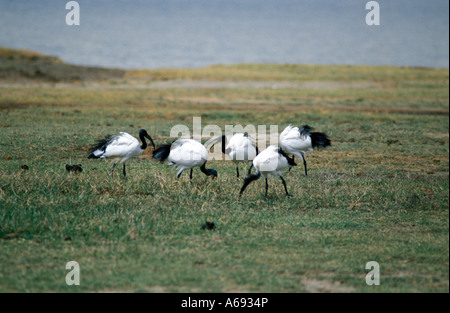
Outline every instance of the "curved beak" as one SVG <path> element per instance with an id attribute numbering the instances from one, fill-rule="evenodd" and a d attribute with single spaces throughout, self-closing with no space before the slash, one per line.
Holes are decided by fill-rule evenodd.
<path id="1" fill-rule="evenodd" d="M 214 146 L 216 144 L 220 142 L 222 142 L 222 136 L 220 136 L 209 140 L 207 144 L 210 145 L 211 145 L 209 150 L 211 151 L 211 150 Z"/>
<path id="2" fill-rule="evenodd" d="M 150 140 L 150 141 L 153 146 L 153 148 L 157 148 L 156 147 L 151 137 L 149 136 L 151 135 L 146 134 L 145 137 Z"/>
<path id="3" fill-rule="evenodd" d="M 218 143 L 221 143 L 221 148 L 223 153 L 225 153 L 226 137 L 227 136 L 224 135 L 211 139 L 210 140 L 208 143 L 208 145 L 211 145 L 209 149 L 211 151 L 214 146 Z"/>

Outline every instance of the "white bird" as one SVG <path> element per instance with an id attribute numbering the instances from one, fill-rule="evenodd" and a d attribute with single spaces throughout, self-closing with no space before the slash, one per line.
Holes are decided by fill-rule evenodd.
<path id="1" fill-rule="evenodd" d="M 243 185 L 240 191 L 240 197 L 248 185 L 252 182 L 259 179 L 262 174 L 265 178 L 266 186 L 265 193 L 265 197 L 267 197 L 268 185 L 268 178 L 271 176 L 280 177 L 284 187 L 287 196 L 290 196 L 287 189 L 286 183 L 282 176 L 282 170 L 289 167 L 296 165 L 291 158 L 289 158 L 283 150 L 274 145 L 271 145 L 256 156 L 253 161 L 253 165 L 256 170 L 256 174 L 251 174 L 246 177 Z"/>
<path id="2" fill-rule="evenodd" d="M 142 129 L 139 132 L 139 137 L 142 143 L 141 145 L 138 140 L 127 132 L 121 132 L 117 135 L 107 136 L 105 139 L 99 140 L 92 147 L 93 152 L 87 157 L 90 158 L 112 159 L 114 163 L 111 169 L 111 176 L 115 167 L 119 163 L 123 163 L 123 174 L 126 178 L 126 172 L 125 167 L 129 159 L 141 155 L 147 147 L 147 143 L 145 138 L 149 139 L 155 148 L 154 142 L 146 130 Z"/>
<path id="3" fill-rule="evenodd" d="M 305 157 L 305 153 L 312 151 L 316 148 L 327 147 L 331 145 L 331 141 L 326 134 L 319 132 L 311 132 L 312 128 L 307 125 L 300 127 L 294 127 L 290 125 L 284 129 L 279 138 L 280 142 L 280 147 L 287 153 L 292 154 L 292 161 L 294 161 L 294 157 L 296 156 L 302 160 L 304 165 L 305 171 L 305 176 L 307 176 L 307 166 Z"/>
<path id="4" fill-rule="evenodd" d="M 176 139 L 173 143 L 161 146 L 153 152 L 153 158 L 163 162 L 167 160 L 169 165 L 174 165 L 174 167 L 178 169 L 177 178 L 179 178 L 183 171 L 190 168 L 190 179 L 192 179 L 192 172 L 194 167 L 200 167 L 200 169 L 205 175 L 210 176 L 217 177 L 217 171 L 210 169 L 206 169 L 205 165 L 208 159 L 209 154 L 206 148 L 199 142 L 192 139 Z"/>
<path id="5" fill-rule="evenodd" d="M 213 147 L 217 142 L 221 141 L 222 147 L 222 152 L 228 155 L 231 160 L 235 163 L 237 177 L 239 177 L 239 163 L 251 161 L 255 158 L 258 153 L 258 149 L 255 140 L 246 133 L 237 133 L 232 136 L 227 144 L 226 140 L 226 136 L 224 135 L 212 141 Z M 250 173 L 253 163 L 247 172 Z"/>

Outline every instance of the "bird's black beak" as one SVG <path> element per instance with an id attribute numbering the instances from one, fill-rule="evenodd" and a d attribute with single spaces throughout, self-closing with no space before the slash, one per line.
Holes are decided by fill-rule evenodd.
<path id="1" fill-rule="evenodd" d="M 156 147 L 151 137 L 149 136 L 151 135 L 146 134 L 145 137 L 150 140 L 150 141 L 153 146 L 153 148 L 157 148 Z"/>

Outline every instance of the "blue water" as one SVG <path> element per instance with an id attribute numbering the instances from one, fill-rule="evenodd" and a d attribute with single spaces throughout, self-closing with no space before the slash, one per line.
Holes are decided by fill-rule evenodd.
<path id="1" fill-rule="evenodd" d="M 76 64 L 126 68 L 198 67 L 216 64 L 255 63 L 345 64 L 417 66 L 449 68 L 449 2 L 445 0 L 379 0 L 381 26 L 368 26 L 365 21 L 367 0 L 144 0 L 79 0 L 81 26 L 69 26 L 64 22 L 67 12 L 64 0 L 0 0 L 0 46 L 29 49 L 61 57 L 64 61 Z"/>

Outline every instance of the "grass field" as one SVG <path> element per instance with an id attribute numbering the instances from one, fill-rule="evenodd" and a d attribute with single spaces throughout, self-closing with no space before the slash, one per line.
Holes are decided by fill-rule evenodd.
<path id="1" fill-rule="evenodd" d="M 30 52 L 0 48 L 0 264 L 0 292 L 387 292 L 449 292 L 449 69 L 384 67 L 245 64 L 197 69 L 117 70 L 76 67 L 54 58 Z M 158 144 L 168 141 L 171 127 L 179 123 L 192 127 L 193 116 L 201 116 L 203 125 L 278 125 L 279 132 L 289 124 L 307 124 L 329 135 L 332 141 L 330 149 L 314 151 L 308 159 L 309 175 L 305 178 L 302 165 L 284 175 L 291 197 L 286 199 L 281 182 L 271 179 L 268 198 L 264 200 L 264 179 L 249 186 L 241 200 L 237 196 L 243 181 L 236 178 L 234 165 L 227 161 L 209 161 L 208 165 L 219 172 L 218 180 L 212 180 L 197 169 L 191 184 L 187 173 L 176 181 L 176 171 L 151 159 L 151 149 L 128 164 L 128 181 L 120 177 L 120 168 L 112 178 L 108 173 L 111 163 L 87 159 L 90 145 L 107 134 L 125 131 L 135 135 L 144 127 Z M 66 263 L 73 260 L 80 264 L 82 284 L 73 287 L 66 284 Z M 380 286 L 368 286 L 365 280 L 369 260 L 380 263 Z M 82 164 L 83 172 L 78 174 L 66 172 L 65 164 Z M 214 221 L 216 230 L 202 230 L 204 221 Z"/>

